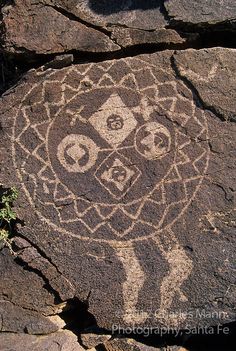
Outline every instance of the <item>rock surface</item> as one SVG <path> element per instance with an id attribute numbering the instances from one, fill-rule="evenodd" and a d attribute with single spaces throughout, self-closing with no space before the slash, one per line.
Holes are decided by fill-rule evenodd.
<path id="1" fill-rule="evenodd" d="M 117 338 L 104 344 L 104 346 L 106 351 L 187 351 L 186 349 L 180 346 L 155 347 L 146 345 L 145 345 L 132 339 L 126 338 Z"/>
<path id="2" fill-rule="evenodd" d="M 87 348 L 85 349 L 91 349 L 96 347 L 101 344 L 105 344 L 112 336 L 107 334 L 101 334 L 93 332 L 89 332 L 87 333 L 83 333 L 80 335 L 80 339 L 83 346 Z"/>
<path id="3" fill-rule="evenodd" d="M 10 302 L 14 306 L 18 306 L 22 308 L 26 311 L 33 311 L 38 312 L 44 315 L 52 315 L 61 311 L 61 306 L 57 306 L 55 303 L 55 297 L 52 292 L 48 291 L 45 285 L 45 281 L 39 276 L 33 272 L 28 271 L 14 261 L 14 258 L 9 253 L 7 249 L 3 249 L 0 253 L 0 299 L 2 303 L 5 300 Z"/>
<path id="4" fill-rule="evenodd" d="M 91 0 L 50 0 L 51 4 L 64 9 L 85 21 L 101 27 L 112 26 L 123 26 L 137 29 L 154 30 L 152 29 L 162 28 L 168 23 L 165 18 L 162 0 L 149 0 L 145 1 L 135 0 L 120 0 L 122 1 L 106 0 L 101 1 Z"/>
<path id="5" fill-rule="evenodd" d="M 194 24 L 198 24 L 202 25 L 204 23 L 213 24 L 226 21 L 236 20 L 236 6 L 235 1 L 231 0 L 200 0 L 196 1 L 180 0 L 168 0 L 163 3 L 170 17 L 177 21 Z"/>
<path id="6" fill-rule="evenodd" d="M 55 322 L 49 318 L 42 316 L 38 313 L 31 311 L 25 310 L 21 307 L 13 305 L 11 302 L 5 301 L 0 301 L 0 316 L 1 320 L 0 329 L 2 332 L 6 332 L 23 333 L 25 332 L 29 334 L 49 334 L 57 331 L 60 329 L 60 325 L 58 325 L 58 321 L 55 320 Z"/>
<path id="7" fill-rule="evenodd" d="M 16 185 L 21 192 L 16 207 L 17 214 L 25 226 L 18 225 L 18 231 L 34 248 L 23 248 L 18 253 L 21 260 L 45 277 L 61 299 L 76 297 L 88 305 L 99 326 L 110 330 L 117 327 L 162 326 L 187 328 L 199 325 L 215 325 L 235 320 L 234 264 L 235 260 L 235 171 L 236 127 L 227 114 L 234 108 L 228 102 L 227 96 L 234 96 L 233 77 L 221 96 L 223 82 L 216 83 L 218 78 L 233 76 L 234 50 L 210 49 L 198 51 L 188 50 L 180 53 L 168 52 L 91 64 L 75 65 L 60 70 L 44 69 L 32 70 L 19 85 L 2 97 L 0 110 L 1 138 L 3 146 L 0 181 L 5 186 Z M 219 105 L 227 123 L 216 113 Z M 54 284 L 57 276 L 68 285 Z M 190 66 L 192 57 L 196 57 L 196 67 Z M 208 95 L 210 83 L 214 87 L 212 95 Z M 215 108 L 208 109 L 209 104 Z"/>
<path id="8" fill-rule="evenodd" d="M 84 349 L 79 345 L 77 341 L 77 337 L 72 333 L 68 331 L 60 331 L 47 336 L 36 336 L 24 334 L 0 333 L 0 351 L 33 351 L 31 350 L 38 351 L 55 351 L 59 350 L 68 351 L 83 351 Z"/>
<path id="9" fill-rule="evenodd" d="M 208 26 L 220 25 L 235 29 L 236 7 L 234 0 L 229 0 L 222 2 L 222 0 L 200 1 L 176 0 L 150 0 L 146 1 L 134 0 L 124 0 L 120 1 L 110 0 L 99 1 L 95 0 L 16 0 L 12 3 L 8 2 L 2 4 L 2 21 L 1 30 L 3 34 L 1 40 L 4 52 L 14 54 L 23 54 L 32 58 L 38 55 L 67 53 L 72 51 L 100 53 L 115 52 L 128 47 L 144 44 L 155 45 L 172 45 L 173 49 L 177 44 L 179 49 L 196 43 L 199 37 L 195 30 L 190 29 L 196 25 L 200 27 L 204 24 Z"/>
<path id="10" fill-rule="evenodd" d="M 2 28 L 4 35 L 2 39 L 5 52 L 17 54 L 23 54 L 28 53 L 29 55 L 38 54 L 47 54 L 64 53 L 72 50 L 76 50 L 94 52 L 109 52 L 118 50 L 119 46 L 112 42 L 107 35 L 97 30 L 88 27 L 78 21 L 69 18 L 63 14 L 57 11 L 57 9 L 51 6 L 47 6 L 47 2 L 31 0 L 15 0 L 13 5 L 7 5 L 1 9 L 3 17 Z"/>
<path id="11" fill-rule="evenodd" d="M 225 120 L 231 120 L 236 121 L 236 107 L 235 103 L 236 97 L 236 50 L 215 48 L 210 51 L 208 50 L 202 50 L 198 53 L 197 51 L 189 51 L 185 53 L 178 52 L 175 57 L 175 62 L 178 73 L 184 79 L 191 85 L 192 85 L 200 98 L 204 107 L 214 111 Z M 206 62 L 203 67 L 202 62 Z"/>

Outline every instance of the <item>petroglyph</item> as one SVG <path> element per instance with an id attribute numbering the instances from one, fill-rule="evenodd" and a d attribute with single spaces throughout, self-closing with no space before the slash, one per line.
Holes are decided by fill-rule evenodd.
<path id="1" fill-rule="evenodd" d="M 75 66 L 65 69 L 58 80 L 53 71 L 47 76 L 48 82 L 35 84 L 26 95 L 15 119 L 14 132 L 13 157 L 17 173 L 31 204 L 34 205 L 40 218 L 59 232 L 77 239 L 111 245 L 123 267 L 126 277 L 123 285 L 124 321 L 128 324 L 135 319 L 135 323 L 143 323 L 148 317 L 147 313 L 138 314 L 138 302 L 145 280 L 145 275 L 132 244 L 151 238 L 169 266 L 169 271 L 164 278 L 160 286 L 161 302 L 156 317 L 161 319 L 164 312 L 170 310 L 174 298 L 186 299 L 181 289 L 182 285 L 192 271 L 192 262 L 180 245 L 172 229 L 173 224 L 183 215 L 199 189 L 208 165 L 207 123 L 203 111 L 195 105 L 187 88 L 164 71 L 157 69 L 154 64 L 136 58 L 95 64 Z M 45 91 L 48 83 L 57 85 L 59 91 L 49 103 Z M 41 108 L 40 118 L 35 118 L 33 111 Z M 35 102 L 31 102 L 31 95 L 39 97 Z M 24 154 L 24 166 L 18 162 Z M 99 71 L 99 75 L 94 75 L 94 70 Z"/>
<path id="2" fill-rule="evenodd" d="M 149 313 L 141 312 L 136 309 L 138 301 L 139 293 L 142 288 L 145 281 L 145 275 L 143 271 L 137 258 L 133 248 L 131 243 L 131 245 L 122 247 L 123 246 L 113 246 L 116 250 L 118 257 L 122 263 L 125 270 L 126 275 L 126 279 L 123 284 L 124 313 L 124 320 L 129 324 L 136 323 L 140 323 L 146 320 Z"/>

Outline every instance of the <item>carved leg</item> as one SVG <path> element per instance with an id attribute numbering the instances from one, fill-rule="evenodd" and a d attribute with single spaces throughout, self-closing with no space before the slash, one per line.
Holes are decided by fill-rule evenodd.
<path id="1" fill-rule="evenodd" d="M 124 312 L 124 321 L 129 324 L 138 323 L 142 323 L 147 319 L 148 315 L 147 313 L 137 310 L 136 308 L 138 301 L 139 293 L 143 286 L 145 279 L 144 273 L 133 248 L 132 244 L 129 244 L 129 246 L 118 246 L 118 244 L 112 247 L 116 250 L 119 259 L 122 263 L 126 274 L 126 279 L 123 285 Z"/>
<path id="2" fill-rule="evenodd" d="M 156 243 L 161 250 L 164 257 L 169 264 L 169 272 L 164 278 L 162 282 L 160 290 L 161 298 L 160 308 L 156 314 L 156 317 L 161 320 L 168 322 L 168 321 L 176 324 L 178 321 L 174 319 L 170 320 L 171 319 L 168 313 L 170 309 L 174 298 L 177 294 L 181 301 L 187 301 L 186 297 L 181 290 L 181 286 L 191 273 L 192 267 L 192 261 L 187 255 L 184 249 L 178 245 L 178 242 L 172 231 L 162 233 L 167 237 L 165 238 L 155 238 Z M 166 245 L 170 247 L 168 249 L 162 241 L 167 241 L 171 242 L 171 245 Z"/>

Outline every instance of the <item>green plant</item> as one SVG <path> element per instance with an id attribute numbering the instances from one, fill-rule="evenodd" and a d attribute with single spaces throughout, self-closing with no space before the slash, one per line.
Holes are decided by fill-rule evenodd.
<path id="1" fill-rule="evenodd" d="M 7 246 L 11 247 L 11 243 L 10 236 L 12 235 L 13 225 L 13 224 L 16 219 L 16 214 L 13 209 L 12 207 L 14 202 L 18 197 L 18 190 L 14 187 L 13 187 L 3 192 L 0 196 L 0 247 L 7 245 Z"/>

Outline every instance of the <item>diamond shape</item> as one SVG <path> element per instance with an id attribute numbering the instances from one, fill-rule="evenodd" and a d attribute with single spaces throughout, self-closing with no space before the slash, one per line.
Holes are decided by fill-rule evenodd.
<path id="1" fill-rule="evenodd" d="M 116 147 L 124 141 L 128 136 L 135 128 L 137 124 L 137 122 L 133 114 L 130 109 L 123 102 L 121 98 L 117 95 L 113 94 L 101 107 L 98 111 L 93 114 L 89 119 L 89 121 L 92 125 L 95 128 L 102 138 L 106 140 L 111 146 Z"/>
<path id="2" fill-rule="evenodd" d="M 115 152 L 108 157 L 101 165 L 96 171 L 95 176 L 98 180 L 101 185 L 106 188 L 106 190 L 116 198 L 119 199 L 125 195 L 137 180 L 141 174 L 138 168 L 132 164 L 130 162 L 128 159 Z"/>

